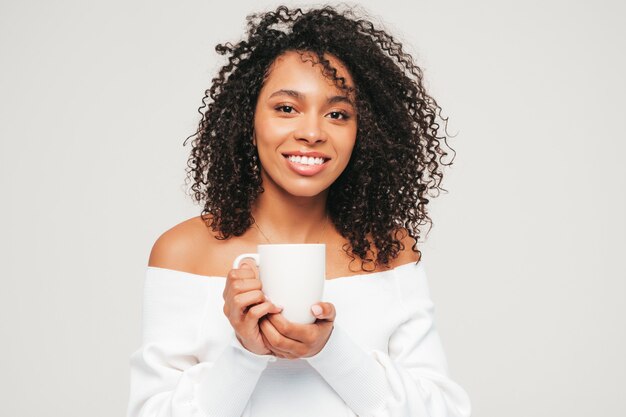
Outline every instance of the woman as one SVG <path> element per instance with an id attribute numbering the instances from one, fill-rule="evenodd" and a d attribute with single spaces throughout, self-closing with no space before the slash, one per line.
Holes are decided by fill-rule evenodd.
<path id="1" fill-rule="evenodd" d="M 448 377 L 445 357 L 433 321 L 433 308 L 417 243 L 418 226 L 428 221 L 426 191 L 439 188 L 443 151 L 436 117 L 440 107 L 423 89 L 421 71 L 391 36 L 347 11 L 342 13 L 329 6 L 304 12 L 280 6 L 273 12 L 249 16 L 247 38 L 237 44 L 217 45 L 216 50 L 229 58 L 205 96 L 211 102 L 201 108 L 203 115 L 188 164 L 195 199 L 205 203 L 202 215 L 177 225 L 160 236 L 152 249 L 144 288 L 143 345 L 131 358 L 131 389 L 128 416 L 470 416 L 470 404 L 466 392 Z M 311 307 L 317 319 L 314 324 L 289 323 L 280 313 L 281 309 L 265 297 L 253 262 L 231 270 L 231 263 L 238 254 L 254 252 L 261 243 L 325 243 L 327 251 L 325 300 Z"/>

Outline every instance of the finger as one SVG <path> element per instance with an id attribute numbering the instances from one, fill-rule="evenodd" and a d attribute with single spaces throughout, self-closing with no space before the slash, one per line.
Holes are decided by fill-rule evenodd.
<path id="1" fill-rule="evenodd" d="M 310 338 L 309 336 L 311 332 L 310 325 L 305 325 L 294 323 L 289 321 L 281 314 L 270 314 L 267 318 L 277 331 L 284 336 L 290 339 L 300 342 L 307 342 Z"/>
<path id="2" fill-rule="evenodd" d="M 264 319 L 259 323 L 260 329 L 267 339 L 272 347 L 276 348 L 278 351 L 286 353 L 294 351 L 296 347 L 298 342 L 290 339 L 282 335 L 273 325 L 268 319 Z"/>
<path id="3" fill-rule="evenodd" d="M 274 352 L 283 354 L 282 350 L 273 345 L 266 334 L 271 333 L 271 324 L 267 324 L 267 319 L 263 319 L 258 322 L 259 330 L 263 340 L 266 347 Z"/>
<path id="4" fill-rule="evenodd" d="M 236 279 L 251 279 L 256 278 L 255 270 L 250 264 L 243 261 L 239 268 L 230 270 L 227 278 Z"/>
<path id="5" fill-rule="evenodd" d="M 247 312 L 245 310 L 253 305 L 262 303 L 266 301 L 265 296 L 262 291 L 258 290 L 247 292 L 235 295 L 232 300 L 234 306 L 234 310 L 241 315 L 245 314 Z"/>
<path id="6" fill-rule="evenodd" d="M 265 336 L 262 331 L 260 333 L 265 346 L 273 355 L 279 358 L 288 359 L 289 359 L 286 353 L 280 351 L 276 348 L 272 346 Z"/>
<path id="7" fill-rule="evenodd" d="M 226 285 L 223 294 L 223 299 L 234 297 L 234 295 L 255 290 L 262 290 L 262 285 L 260 280 L 252 279 L 231 279 Z"/>
<path id="8" fill-rule="evenodd" d="M 246 314 L 245 320 L 250 320 L 252 325 L 257 325 L 257 322 L 264 316 L 270 313 L 276 313 L 282 311 L 282 308 L 277 307 L 272 303 L 268 301 L 258 304 L 250 308 Z"/>
<path id="9" fill-rule="evenodd" d="M 334 306 L 332 303 L 324 302 L 319 302 L 311 307 L 311 311 L 316 318 L 330 321 L 334 321 L 336 316 L 336 311 Z"/>
<path id="10" fill-rule="evenodd" d="M 282 358 L 289 359 L 294 359 L 299 358 L 304 354 L 300 353 L 304 350 L 304 345 L 300 343 L 292 341 L 293 345 L 291 346 L 283 347 L 279 345 L 277 346 L 275 341 L 273 345 L 268 339 L 262 329 L 260 329 L 260 333 L 264 339 L 265 346 L 277 356 Z M 265 323 L 261 326 L 267 332 L 272 332 L 272 324 L 268 322 L 268 318 L 261 320 Z M 289 338 L 284 338 L 285 343 L 289 341 Z"/>
<path id="11" fill-rule="evenodd" d="M 290 352 L 282 350 L 271 345 L 267 340 L 268 339 L 263 336 L 262 337 L 267 348 L 274 356 L 285 359 L 292 359 L 296 358 L 296 356 Z"/>
<path id="12" fill-rule="evenodd" d="M 250 273 L 254 274 L 254 278 L 256 278 L 259 276 L 259 272 L 255 261 L 253 258 L 243 258 L 245 259 L 240 262 L 240 267 L 239 269 L 244 271 L 249 274 Z"/>

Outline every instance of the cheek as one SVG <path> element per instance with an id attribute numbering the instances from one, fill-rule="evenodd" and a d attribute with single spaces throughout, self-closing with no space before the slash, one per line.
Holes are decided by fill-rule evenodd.
<path id="1" fill-rule="evenodd" d="M 354 147 L 356 143 L 356 127 L 354 131 L 347 133 L 343 136 L 339 142 L 341 144 L 341 148 L 339 150 L 343 155 L 347 156 L 348 160 L 353 151 Z"/>
<path id="2" fill-rule="evenodd" d="M 256 112 L 254 120 L 254 125 L 255 129 L 262 131 L 274 131 L 284 129 L 285 119 L 278 117 L 270 110 L 265 108 L 261 108 Z"/>
<path id="3" fill-rule="evenodd" d="M 257 139 L 257 144 L 260 146 L 268 146 L 273 147 L 283 142 L 291 136 L 289 136 L 293 129 L 285 123 L 281 123 L 274 120 L 266 120 L 255 123 L 255 131 Z"/>

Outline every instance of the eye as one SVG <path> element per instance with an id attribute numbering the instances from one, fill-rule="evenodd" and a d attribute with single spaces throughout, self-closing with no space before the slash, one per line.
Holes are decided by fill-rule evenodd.
<path id="1" fill-rule="evenodd" d="M 292 114 L 291 110 L 294 110 L 293 106 L 287 105 L 280 105 L 273 108 L 276 110 L 283 113 Z M 285 111 L 281 111 L 280 109 L 285 109 Z"/>
<path id="2" fill-rule="evenodd" d="M 328 114 L 338 116 L 340 116 L 340 118 L 336 117 L 331 117 L 337 120 L 346 120 L 350 118 L 350 117 L 347 113 L 340 111 L 334 111 Z"/>

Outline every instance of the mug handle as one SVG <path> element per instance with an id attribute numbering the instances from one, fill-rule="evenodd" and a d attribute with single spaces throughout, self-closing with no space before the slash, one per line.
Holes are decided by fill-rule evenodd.
<path id="1" fill-rule="evenodd" d="M 233 265 L 232 269 L 238 269 L 239 267 L 239 263 L 245 258 L 250 258 L 254 259 L 257 267 L 260 266 L 260 258 L 259 254 L 255 253 L 245 253 L 236 257 L 233 263 Z"/>

